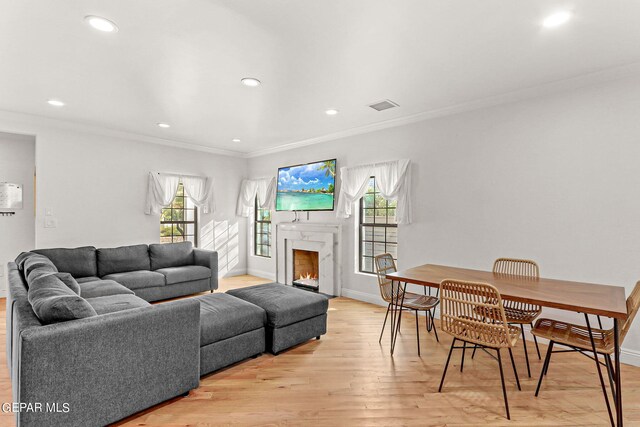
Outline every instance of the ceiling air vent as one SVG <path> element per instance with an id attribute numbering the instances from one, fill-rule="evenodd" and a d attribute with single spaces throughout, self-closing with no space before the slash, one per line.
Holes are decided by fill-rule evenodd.
<path id="1" fill-rule="evenodd" d="M 399 105 L 389 100 L 382 100 L 384 101 L 377 102 L 370 105 L 368 106 L 378 111 L 381 111 L 397 107 Z"/>

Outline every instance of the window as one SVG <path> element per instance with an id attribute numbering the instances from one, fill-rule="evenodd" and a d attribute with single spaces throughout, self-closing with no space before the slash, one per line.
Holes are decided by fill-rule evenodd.
<path id="1" fill-rule="evenodd" d="M 359 271 L 362 272 L 375 274 L 375 264 L 374 257 L 384 253 L 390 253 L 395 261 L 397 258 L 397 222 L 396 213 L 397 201 L 387 201 L 381 196 L 376 187 L 375 177 L 371 177 L 369 181 L 367 191 L 360 201 L 359 246 Z"/>
<path id="2" fill-rule="evenodd" d="M 254 252 L 256 256 L 270 257 L 271 239 L 271 211 L 268 209 L 259 208 L 257 199 L 256 197 L 255 204 L 254 232 L 255 252 Z"/>
<path id="3" fill-rule="evenodd" d="M 162 209 L 160 227 L 160 239 L 161 243 L 166 243 L 190 241 L 197 247 L 197 209 L 190 199 L 185 196 L 183 184 L 180 181 L 176 195 L 172 202 L 169 206 Z"/>

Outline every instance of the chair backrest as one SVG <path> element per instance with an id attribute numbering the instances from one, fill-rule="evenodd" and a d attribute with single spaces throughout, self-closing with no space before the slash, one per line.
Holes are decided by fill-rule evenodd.
<path id="1" fill-rule="evenodd" d="M 623 342 L 626 335 L 629 330 L 634 319 L 640 307 L 640 281 L 638 281 L 635 286 L 635 287 L 630 295 L 627 299 L 627 312 L 628 316 L 623 325 L 620 334 L 620 343 Z"/>
<path id="2" fill-rule="evenodd" d="M 493 267 L 493 272 L 498 274 L 511 275 L 539 279 L 539 268 L 536 262 L 524 259 L 508 258 L 499 258 L 495 260 Z M 542 307 L 528 303 L 505 300 L 504 305 L 505 307 L 519 311 L 540 311 Z"/>
<path id="3" fill-rule="evenodd" d="M 510 258 L 499 258 L 495 260 L 493 267 L 493 272 L 495 273 L 521 276 L 539 278 L 539 268 L 536 262 L 531 260 Z"/>
<path id="4" fill-rule="evenodd" d="M 375 256 L 375 263 L 381 297 L 387 302 L 390 302 L 392 298 L 392 281 L 386 278 L 386 274 L 392 273 L 397 271 L 396 265 L 392 255 L 388 253 L 385 253 L 380 255 Z"/>
<path id="5" fill-rule="evenodd" d="M 470 343 L 474 343 L 496 348 L 511 346 L 509 328 L 500 294 L 494 286 L 486 283 L 470 282 L 451 279 L 445 279 L 440 283 L 441 315 L 441 329 L 455 337 Z"/>

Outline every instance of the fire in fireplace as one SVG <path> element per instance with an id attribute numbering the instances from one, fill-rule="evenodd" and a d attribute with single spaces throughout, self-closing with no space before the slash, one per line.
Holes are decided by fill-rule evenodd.
<path id="1" fill-rule="evenodd" d="M 319 289 L 319 263 L 318 252 L 312 251 L 293 249 L 293 286 L 309 289 L 317 292 Z"/>

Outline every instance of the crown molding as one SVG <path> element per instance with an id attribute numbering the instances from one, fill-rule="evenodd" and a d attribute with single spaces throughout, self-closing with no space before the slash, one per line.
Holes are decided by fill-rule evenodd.
<path id="1" fill-rule="evenodd" d="M 278 146 L 252 151 L 243 156 L 247 158 L 254 158 L 343 138 L 377 131 L 432 119 L 501 105 L 535 98 L 560 92 L 569 91 L 583 87 L 596 85 L 633 76 L 640 74 L 640 61 L 621 66 L 610 68 L 529 87 L 463 103 L 384 121 L 374 123 L 299 141 L 288 142 Z"/>
<path id="2" fill-rule="evenodd" d="M 302 140 L 287 142 L 277 146 L 253 151 L 248 153 L 211 147 L 192 142 L 161 138 L 113 129 L 96 125 L 75 122 L 31 114 L 0 110 L 0 132 L 4 132 L 36 136 L 42 132 L 43 126 L 56 129 L 69 130 L 103 136 L 156 144 L 238 158 L 254 158 L 330 141 L 428 120 L 535 98 L 557 93 L 600 84 L 619 79 L 640 75 L 640 62 L 634 62 L 626 65 L 599 70 L 590 73 L 533 86 L 493 96 L 388 120 L 378 122 Z"/>
<path id="3" fill-rule="evenodd" d="M 117 130 L 100 126 L 80 123 L 31 114 L 21 113 L 4 110 L 0 110 L 0 132 L 14 133 L 19 134 L 36 136 L 41 133 L 43 127 L 87 133 L 100 136 L 116 138 L 138 142 L 143 142 L 197 151 L 226 156 L 243 158 L 246 157 L 246 153 L 205 146 L 196 143 L 160 138 L 152 136 Z"/>

